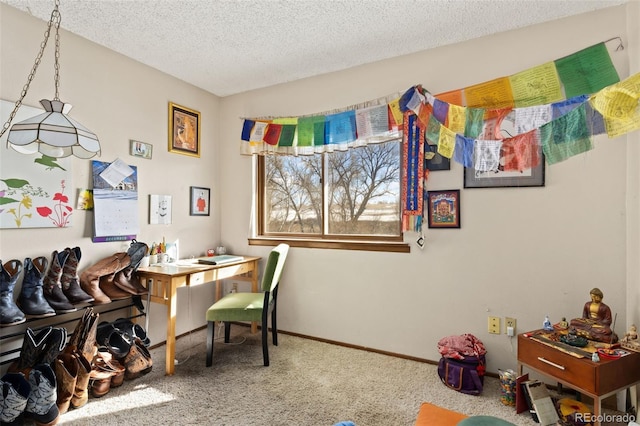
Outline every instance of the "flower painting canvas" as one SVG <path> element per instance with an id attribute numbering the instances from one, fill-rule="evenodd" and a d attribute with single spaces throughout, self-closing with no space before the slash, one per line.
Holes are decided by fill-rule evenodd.
<path id="1" fill-rule="evenodd" d="M 7 229 L 57 227 L 62 228 L 71 227 L 74 211 L 72 180 L 72 158 L 53 158 L 39 153 L 31 154 L 22 154 L 6 146 L 7 130 L 0 140 L 0 228 Z M 42 113 L 42 109 L 21 105 L 12 123 L 18 122 Z M 2 100 L 0 104 L 0 120 L 5 123 L 14 107 L 14 103 Z"/>

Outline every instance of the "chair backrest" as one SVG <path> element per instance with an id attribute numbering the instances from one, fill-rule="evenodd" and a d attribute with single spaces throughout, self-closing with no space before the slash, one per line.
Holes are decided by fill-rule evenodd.
<path id="1" fill-rule="evenodd" d="M 269 255 L 263 274 L 262 281 L 262 291 L 265 292 L 267 291 L 272 292 L 274 288 L 278 285 L 280 278 L 288 252 L 289 246 L 283 243 L 273 248 Z"/>

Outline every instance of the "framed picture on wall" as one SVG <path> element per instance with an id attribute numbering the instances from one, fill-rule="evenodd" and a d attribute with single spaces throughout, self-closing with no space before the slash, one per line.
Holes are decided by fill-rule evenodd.
<path id="1" fill-rule="evenodd" d="M 427 195 L 428 209 L 428 228 L 460 228 L 461 224 L 460 219 L 460 190 L 445 190 L 443 191 L 428 191 Z"/>
<path id="2" fill-rule="evenodd" d="M 152 159 L 152 154 L 153 147 L 151 144 L 133 140 L 130 140 L 130 155 L 147 159 Z"/>
<path id="3" fill-rule="evenodd" d="M 208 188 L 190 186 L 190 216 L 210 216 L 210 189 Z"/>
<path id="4" fill-rule="evenodd" d="M 532 168 L 521 171 L 506 171 L 502 170 L 486 171 L 480 171 L 473 168 L 464 168 L 464 188 L 485 188 L 508 187 L 541 187 L 545 185 L 545 159 L 542 151 L 542 147 L 538 146 L 537 158 L 539 159 L 537 166 Z"/>
<path id="5" fill-rule="evenodd" d="M 168 133 L 169 139 L 169 152 L 182 154 L 196 157 L 200 157 L 200 112 L 169 102 L 169 129 Z"/>

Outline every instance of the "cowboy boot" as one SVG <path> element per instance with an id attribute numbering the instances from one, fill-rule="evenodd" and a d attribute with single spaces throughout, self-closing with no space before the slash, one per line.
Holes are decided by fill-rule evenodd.
<path id="1" fill-rule="evenodd" d="M 151 371 L 153 365 L 151 356 L 148 350 L 138 338 L 135 338 L 134 342 L 131 346 L 131 348 L 122 363 L 125 368 L 125 379 L 128 380 L 134 379 Z"/>
<path id="2" fill-rule="evenodd" d="M 61 415 L 67 412 L 72 398 L 73 397 L 79 368 L 77 359 L 75 355 L 71 353 L 64 352 L 59 354 L 53 365 L 57 383 L 57 393 L 56 404 Z"/>
<path id="3" fill-rule="evenodd" d="M 31 388 L 25 410 L 25 415 L 31 417 L 38 426 L 47 426 L 56 424 L 59 417 L 59 411 L 56 404 L 57 394 L 55 373 L 51 367 L 47 364 L 39 364 L 31 370 L 28 380 Z"/>
<path id="4" fill-rule="evenodd" d="M 135 274 L 135 270 L 133 267 L 129 266 L 116 274 L 112 282 L 120 289 L 132 295 L 145 295 L 148 293 L 148 289 L 141 285 L 139 277 Z"/>
<path id="5" fill-rule="evenodd" d="M 26 318 L 23 312 L 19 309 L 14 300 L 13 291 L 18 279 L 19 274 L 22 270 L 22 263 L 16 259 L 8 261 L 3 266 L 0 260 L 0 327 L 8 326 L 20 324 L 25 322 Z"/>
<path id="6" fill-rule="evenodd" d="M 69 254 L 69 253 L 65 251 L 59 252 L 55 250 L 52 254 L 52 258 L 48 272 L 44 278 L 43 283 L 44 296 L 51 307 L 55 310 L 57 314 L 73 312 L 77 310 L 69 301 L 62 290 L 61 279 L 63 270 L 63 266 Z"/>
<path id="7" fill-rule="evenodd" d="M 84 406 L 88 400 L 88 388 L 91 370 L 91 363 L 80 353 L 76 351 L 74 354 L 76 358 L 78 366 L 78 373 L 72 397 L 71 398 L 70 403 L 72 407 L 77 408 Z"/>
<path id="8" fill-rule="evenodd" d="M 9 366 L 8 371 L 18 373 L 16 372 L 21 372 L 27 375 L 29 370 L 39 363 L 46 346 L 52 332 L 53 328 L 49 326 L 35 332 L 30 328 L 26 329 L 21 348 L 19 358 L 16 360 Z"/>
<path id="9" fill-rule="evenodd" d="M 68 347 L 71 351 L 75 350 L 82 354 L 91 364 L 97 351 L 96 336 L 97 322 L 99 315 L 98 313 L 94 313 L 92 307 L 87 307 L 84 312 L 82 317 L 76 326 L 69 342 Z"/>
<path id="10" fill-rule="evenodd" d="M 80 276 L 80 282 L 81 288 L 95 299 L 94 303 L 101 304 L 110 303 L 111 299 L 100 289 L 100 277 L 109 275 L 113 276 L 117 272 L 129 265 L 130 259 L 126 253 L 120 252 L 102 259 L 83 271 Z"/>
<path id="11" fill-rule="evenodd" d="M 65 251 L 68 252 L 68 256 L 64 264 L 61 282 L 63 292 L 71 304 L 88 303 L 94 301 L 94 298 L 89 295 L 82 290 L 79 283 L 79 278 L 77 271 L 81 256 L 81 251 L 79 247 L 72 248 L 66 248 Z"/>
<path id="12" fill-rule="evenodd" d="M 101 276 L 99 280 L 99 287 L 110 299 L 114 300 L 118 300 L 130 298 L 132 295 L 116 286 L 114 282 L 115 275 L 110 275 L 106 276 Z"/>
<path id="13" fill-rule="evenodd" d="M 29 383 L 21 373 L 6 373 L 0 380 L 0 391 L 3 398 L 2 405 L 0 408 L 0 422 L 3 424 L 10 424 L 18 419 L 25 410 L 31 388 Z"/>
<path id="14" fill-rule="evenodd" d="M 48 267 L 48 260 L 43 256 L 33 259 L 29 258 L 25 258 L 23 266 L 24 268 L 23 280 L 21 290 L 16 303 L 27 316 L 37 318 L 47 317 L 55 315 L 55 310 L 49 305 L 44 296 L 43 287 L 43 279 Z"/>

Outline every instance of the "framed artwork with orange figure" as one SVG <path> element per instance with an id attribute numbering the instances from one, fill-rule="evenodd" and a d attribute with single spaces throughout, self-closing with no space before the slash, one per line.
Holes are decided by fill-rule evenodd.
<path id="1" fill-rule="evenodd" d="M 192 156 L 196 157 L 200 157 L 200 112 L 169 102 L 169 152 Z"/>
<path id="2" fill-rule="evenodd" d="M 460 213 L 460 190 L 446 190 L 444 191 L 428 191 L 428 228 L 461 228 Z"/>
<path id="3" fill-rule="evenodd" d="M 210 216 L 210 189 L 208 188 L 190 186 L 190 216 Z"/>

